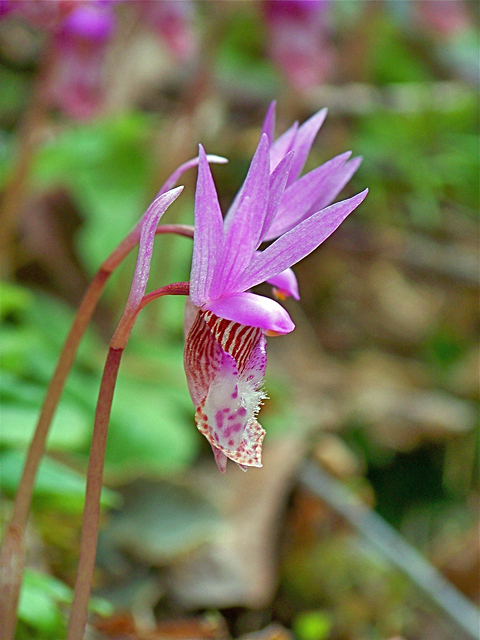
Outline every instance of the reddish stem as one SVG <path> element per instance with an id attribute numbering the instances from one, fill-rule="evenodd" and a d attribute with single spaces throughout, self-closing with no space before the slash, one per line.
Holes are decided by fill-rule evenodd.
<path id="1" fill-rule="evenodd" d="M 88 467 L 87 478 L 86 496 L 81 533 L 79 563 L 74 595 L 69 622 L 67 640 L 83 640 L 88 610 L 88 604 L 93 576 L 96 552 L 100 511 L 100 500 L 102 485 L 103 470 L 109 422 L 114 390 L 123 349 L 110 348 L 108 354 L 99 392 Z"/>
<path id="2" fill-rule="evenodd" d="M 68 335 L 46 395 L 33 437 L 28 450 L 21 479 L 17 491 L 10 523 L 6 531 L 0 555 L 0 620 L 2 620 L 0 640 L 11 640 L 14 634 L 16 621 L 16 613 L 25 559 L 25 534 L 37 470 L 43 456 L 49 428 L 65 384 L 66 379 L 73 363 L 78 346 L 93 313 L 110 273 L 101 269 L 93 279 L 83 299 Z"/>
<path id="3" fill-rule="evenodd" d="M 88 612 L 88 605 L 94 571 L 98 532 L 103 471 L 110 415 L 114 389 L 121 357 L 132 328 L 140 310 L 151 300 L 167 295 L 187 295 L 189 290 L 189 283 L 175 283 L 164 287 L 144 296 L 137 308 L 122 318 L 111 341 L 100 389 L 95 418 L 87 476 L 86 495 L 81 534 L 79 563 L 74 595 L 70 616 L 67 640 L 83 640 Z"/>
<path id="4" fill-rule="evenodd" d="M 88 288 L 81 303 L 59 358 L 57 366 L 50 382 L 32 440 L 28 449 L 22 475 L 15 498 L 13 513 L 5 532 L 0 555 L 0 624 L 0 640 L 12 640 L 15 630 L 18 601 L 25 559 L 25 533 L 37 471 L 44 452 L 49 429 L 80 342 L 92 316 L 109 276 L 138 242 L 141 227 L 138 223 L 121 243 L 103 263 Z M 166 225 L 158 228 L 156 233 L 176 233 L 190 237 L 194 230 L 186 225 Z"/>

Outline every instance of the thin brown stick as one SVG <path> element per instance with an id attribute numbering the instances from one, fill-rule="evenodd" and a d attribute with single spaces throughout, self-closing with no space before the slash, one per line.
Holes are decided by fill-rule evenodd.
<path id="1" fill-rule="evenodd" d="M 28 450 L 21 479 L 17 491 L 11 520 L 6 531 L 0 554 L 0 619 L 2 623 L 0 633 L 0 640 L 12 640 L 16 623 L 16 613 L 25 559 L 25 534 L 37 471 L 44 453 L 48 431 L 65 384 L 66 379 L 73 363 L 78 346 L 93 313 L 110 273 L 100 270 L 93 279 L 83 299 L 66 340 L 56 368 L 50 383 L 31 443 Z"/>
<path id="2" fill-rule="evenodd" d="M 28 449 L 21 479 L 16 493 L 14 507 L 10 522 L 6 529 L 0 553 L 0 619 L 3 623 L 0 627 L 0 640 L 12 640 L 15 632 L 16 614 L 25 560 L 25 534 L 37 471 L 44 452 L 49 429 L 80 342 L 90 321 L 109 276 L 138 242 L 141 227 L 139 222 L 134 228 L 104 262 L 90 284 L 81 303 L 59 358 L 57 366 L 50 382 L 32 440 Z M 193 236 L 193 229 L 185 225 L 165 225 L 158 228 L 156 233 L 175 233 L 189 237 Z"/>
<path id="3" fill-rule="evenodd" d="M 140 309 L 151 300 L 167 295 L 188 295 L 189 283 L 175 283 L 164 287 L 144 296 L 137 308 L 124 314 L 131 319 L 123 323 L 123 316 L 113 337 L 110 346 L 101 383 L 95 418 L 87 475 L 87 484 L 80 545 L 80 555 L 74 595 L 69 622 L 67 640 L 83 640 L 88 612 L 88 607 L 94 571 L 100 511 L 100 500 L 109 421 L 115 385 L 121 358 L 133 325 Z"/>
<path id="4" fill-rule="evenodd" d="M 96 552 L 100 511 L 100 500 L 102 485 L 103 470 L 109 422 L 114 390 L 123 349 L 110 348 L 108 353 L 99 393 L 87 474 L 86 496 L 81 535 L 79 564 L 67 636 L 68 640 L 83 640 L 88 612 L 88 604 L 93 576 Z"/>

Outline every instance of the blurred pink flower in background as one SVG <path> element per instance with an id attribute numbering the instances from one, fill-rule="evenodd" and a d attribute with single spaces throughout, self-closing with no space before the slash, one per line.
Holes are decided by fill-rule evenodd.
<path id="1" fill-rule="evenodd" d="M 116 19 L 113 9 L 109 3 L 91 1 L 87 3 L 77 3 L 65 18 L 55 36 L 55 43 L 57 50 L 55 69 L 51 79 L 51 94 L 54 101 L 73 117 L 79 119 L 87 119 L 93 117 L 100 109 L 103 99 L 105 83 L 105 60 L 107 47 L 115 28 Z"/>
<path id="2" fill-rule="evenodd" d="M 47 1 L 35 0 L 27 1 L 3 2 L 0 12 L 0 17 L 20 17 L 35 27 L 47 32 L 51 39 L 51 69 L 48 75 L 47 88 L 51 102 L 62 109 L 70 116 L 77 119 L 88 119 L 97 114 L 102 104 L 105 84 L 105 57 L 108 44 L 115 30 L 116 18 L 113 7 L 114 3 L 103 0 L 74 1 L 70 0 L 53 0 Z"/>
<path id="3" fill-rule="evenodd" d="M 434 34 L 441 37 L 451 37 L 465 30 L 469 27 L 470 22 L 467 10 L 465 4 L 462 0 L 416 0 L 413 7 L 414 13 L 418 22 L 429 30 Z"/>
<path id="4" fill-rule="evenodd" d="M 114 34 L 117 22 L 116 10 L 128 3 L 123 0 L 0 0 L 0 19 L 20 18 L 36 28 L 45 31 L 50 38 L 53 49 L 51 67 L 48 77 L 48 90 L 50 101 L 75 119 L 91 119 L 100 113 L 103 104 L 106 88 L 106 63 L 108 47 Z M 182 62 L 190 58 L 196 50 L 197 42 L 192 24 L 194 5 L 191 1 L 157 0 L 153 2 L 131 2 L 137 15 L 143 23 L 157 32 L 175 57 Z"/>
<path id="5" fill-rule="evenodd" d="M 325 82 L 330 76 L 335 66 L 335 55 L 329 39 L 329 32 L 328 21 L 330 6 L 329 0 L 264 0 L 263 8 L 269 34 L 269 49 L 271 58 L 285 74 L 289 82 L 300 91 Z"/>
<path id="6" fill-rule="evenodd" d="M 174 56 L 179 60 L 184 61 L 190 59 L 197 49 L 197 40 L 195 31 L 193 27 L 193 20 L 195 13 L 194 3 L 189 0 L 174 0 L 150 1 L 148 0 L 141 3 L 146 21 L 156 30 L 165 42 Z"/>

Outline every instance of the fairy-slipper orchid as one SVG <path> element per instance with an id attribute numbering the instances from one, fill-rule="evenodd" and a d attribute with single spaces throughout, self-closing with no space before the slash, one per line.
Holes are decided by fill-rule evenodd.
<path id="1" fill-rule="evenodd" d="M 261 446 L 265 432 L 255 419 L 264 396 L 262 382 L 266 367 L 265 338 L 260 328 L 247 326 L 221 318 L 206 310 L 200 310 L 187 336 L 185 347 L 185 364 L 189 389 L 196 408 L 195 417 L 198 429 L 207 439 L 212 446 L 221 471 L 225 471 L 226 457 L 244 467 L 261 465 Z"/>
<path id="2" fill-rule="evenodd" d="M 344 219 L 366 196 L 367 190 L 349 199 L 308 215 L 299 225 L 289 220 L 289 230 L 263 251 L 257 250 L 275 221 L 294 170 L 293 187 L 323 118 L 318 115 L 305 125 L 292 131 L 290 143 L 282 148 L 277 143 L 273 153 L 278 155 L 273 163 L 270 130 L 263 133 L 244 182 L 224 221 L 205 152 L 200 145 L 198 175 L 195 199 L 195 225 L 186 339 L 184 360 L 189 390 L 196 409 L 195 419 L 198 428 L 211 444 L 220 470 L 225 471 L 227 458 L 239 464 L 242 469 L 261 465 L 261 446 L 265 433 L 256 420 L 263 397 L 262 381 L 266 366 L 265 335 L 279 335 L 293 331 L 294 325 L 287 312 L 277 302 L 247 291 L 255 285 L 268 280 L 283 295 L 299 296 L 295 277 L 290 267 L 307 255 L 329 236 Z M 309 191 L 309 207 L 313 206 L 319 196 L 310 186 L 309 180 L 315 182 L 317 174 L 302 177 L 304 189 Z M 346 157 L 337 161 L 340 168 L 345 164 Z"/>

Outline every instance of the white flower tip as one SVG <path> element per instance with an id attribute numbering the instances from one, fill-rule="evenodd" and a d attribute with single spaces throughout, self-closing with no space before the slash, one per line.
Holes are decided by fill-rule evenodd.
<path id="1" fill-rule="evenodd" d="M 207 157 L 208 162 L 211 163 L 223 164 L 228 163 L 228 159 L 224 157 L 213 154 L 207 154 L 206 159 Z"/>

